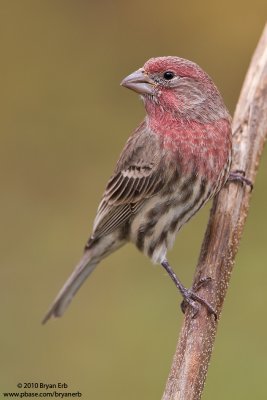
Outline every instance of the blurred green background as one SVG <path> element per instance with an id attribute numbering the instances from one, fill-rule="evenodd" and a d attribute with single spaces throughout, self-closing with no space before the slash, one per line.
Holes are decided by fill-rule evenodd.
<path id="1" fill-rule="evenodd" d="M 0 278 L 1 348 L 0 391 L 15 391 L 17 382 L 67 382 L 69 391 L 82 391 L 84 399 L 148 400 L 161 399 L 183 317 L 179 309 L 180 298 L 173 284 L 160 267 L 155 267 L 131 245 L 124 247 L 101 264 L 79 293 L 64 317 L 41 326 L 40 322 L 49 305 L 81 255 L 83 247 L 90 233 L 97 205 L 121 149 L 130 133 L 144 117 L 143 106 L 135 94 L 118 86 L 122 78 L 142 65 L 150 56 L 177 55 L 196 61 L 211 75 L 220 89 L 231 112 L 233 112 L 250 59 L 266 20 L 267 0 L 241 1 L 173 1 L 165 2 L 139 1 L 31 0 L 1 1 L 0 25 L 1 71 L 1 142 L 0 150 L 1 201 L 1 273 Z M 220 324 L 203 399 L 267 399 L 266 377 L 267 373 L 266 316 L 267 297 L 266 236 L 267 157 L 264 153 L 252 198 L 250 211 Z M 170 257 L 170 261 L 184 283 L 190 286 L 208 216 L 209 205 L 180 233 Z"/>

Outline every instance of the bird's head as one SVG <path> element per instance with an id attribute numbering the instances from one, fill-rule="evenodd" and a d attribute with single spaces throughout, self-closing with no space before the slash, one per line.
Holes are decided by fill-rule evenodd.
<path id="1" fill-rule="evenodd" d="M 148 114 L 162 111 L 170 113 L 177 118 L 192 120 L 196 120 L 200 122 L 208 122 L 222 118 L 228 118 L 229 116 L 219 92 L 212 80 L 198 65 L 188 60 L 177 57 L 169 56 L 165 57 L 150 58 L 142 67 L 125 78 L 121 83 L 121 85 L 133 90 L 141 95 L 144 101 Z"/>

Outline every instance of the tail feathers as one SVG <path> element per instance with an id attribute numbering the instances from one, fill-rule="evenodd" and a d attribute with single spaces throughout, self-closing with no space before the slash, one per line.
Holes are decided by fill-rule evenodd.
<path id="1" fill-rule="evenodd" d="M 44 324 L 52 317 L 58 317 L 62 316 L 74 296 L 83 283 L 86 279 L 91 273 L 99 262 L 99 259 L 93 258 L 89 249 L 84 255 L 76 267 L 73 272 L 60 291 L 50 309 L 46 314 L 42 322 Z"/>

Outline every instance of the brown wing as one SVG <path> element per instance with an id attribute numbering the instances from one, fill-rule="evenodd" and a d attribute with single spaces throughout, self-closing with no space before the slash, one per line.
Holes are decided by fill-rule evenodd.
<path id="1" fill-rule="evenodd" d="M 94 224 L 92 239 L 96 239 L 111 232 L 130 218 L 135 213 L 138 211 L 146 199 L 156 194 L 164 185 L 164 170 L 160 166 L 162 157 L 159 139 L 155 134 L 147 130 L 143 123 L 138 130 L 129 138 L 118 162 L 116 168 L 114 175 L 109 180 L 97 213 Z"/>

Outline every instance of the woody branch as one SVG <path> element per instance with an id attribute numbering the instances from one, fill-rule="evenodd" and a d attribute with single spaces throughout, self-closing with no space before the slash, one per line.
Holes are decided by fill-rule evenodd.
<path id="1" fill-rule="evenodd" d="M 201 288 L 198 293 L 217 309 L 218 317 L 221 313 L 244 226 L 248 211 L 251 194 L 249 187 L 234 183 L 228 183 L 214 200 L 194 279 L 195 284 L 202 278 L 211 277 L 209 284 Z M 261 155 L 267 135 L 267 24 L 253 56 L 245 79 L 232 124 L 233 132 L 233 159 L 232 170 L 243 170 L 250 181 L 254 184 Z M 161 400 L 197 400 L 201 398 L 215 339 L 219 318 L 216 320 L 212 315 L 207 316 L 206 308 L 202 306 L 196 318 L 192 318 L 192 310 L 189 306 L 186 311 L 184 320 L 164 394 Z"/>

